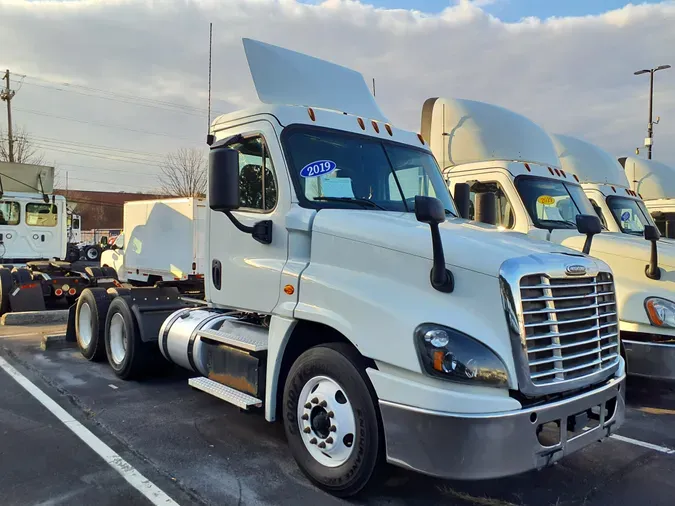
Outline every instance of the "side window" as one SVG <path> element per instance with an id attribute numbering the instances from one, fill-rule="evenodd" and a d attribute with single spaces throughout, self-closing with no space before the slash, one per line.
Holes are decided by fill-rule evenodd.
<path id="1" fill-rule="evenodd" d="M 271 211 L 277 204 L 277 187 L 274 169 L 266 144 L 262 136 L 247 137 L 242 141 L 228 146 L 240 152 L 239 163 L 240 206 L 244 208 L 263 211 Z"/>
<path id="2" fill-rule="evenodd" d="M 512 206 L 502 188 L 497 182 L 480 182 L 474 181 L 470 186 L 469 220 L 475 220 L 475 209 L 476 195 L 483 193 L 495 193 L 497 210 L 496 208 L 497 225 L 509 229 L 513 229 L 515 225 L 515 214 Z"/>
<path id="3" fill-rule="evenodd" d="M 18 202 L 6 201 L 0 201 L 0 225 L 15 225 L 19 224 L 20 220 L 20 205 Z"/>
<path id="4" fill-rule="evenodd" d="M 39 203 L 28 203 L 26 206 L 26 224 L 32 226 L 53 227 L 57 225 L 58 217 L 57 210 L 57 206 L 53 204 Z"/>
<path id="5" fill-rule="evenodd" d="M 601 208 L 594 199 L 591 198 L 589 199 L 596 213 L 600 219 L 602 223 L 603 227 L 607 228 L 607 223 Z"/>

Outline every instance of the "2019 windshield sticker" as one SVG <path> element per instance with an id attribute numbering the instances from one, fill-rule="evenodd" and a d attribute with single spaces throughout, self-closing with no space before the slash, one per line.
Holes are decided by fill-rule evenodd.
<path id="1" fill-rule="evenodd" d="M 626 211 L 621 215 L 621 221 L 628 221 L 630 218 L 630 212 Z"/>
<path id="2" fill-rule="evenodd" d="M 317 160 L 319 161 L 314 161 L 304 166 L 300 171 L 300 175 L 305 178 L 309 178 L 321 176 L 328 174 L 336 170 L 337 166 L 335 162 L 330 160 Z"/>
<path id="3" fill-rule="evenodd" d="M 548 195 L 541 195 L 537 200 L 537 202 L 543 205 L 548 206 L 552 205 L 555 203 L 555 199 L 552 197 Z"/>

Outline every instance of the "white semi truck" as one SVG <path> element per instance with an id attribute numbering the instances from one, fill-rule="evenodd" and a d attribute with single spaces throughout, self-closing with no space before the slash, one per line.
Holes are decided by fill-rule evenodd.
<path id="1" fill-rule="evenodd" d="M 85 290 L 74 311 L 75 338 L 87 359 L 106 359 L 120 379 L 129 379 L 147 373 L 160 357 L 195 372 L 189 385 L 245 409 L 260 408 L 268 422 L 283 421 L 291 452 L 308 479 L 339 497 L 357 494 L 385 461 L 427 474 L 458 479 L 478 479 L 512 475 L 554 463 L 567 454 L 615 433 L 624 419 L 624 361 L 620 356 L 613 277 L 606 263 L 555 244 L 538 241 L 460 219 L 437 164 L 422 136 L 392 126 L 374 101 L 362 76 L 352 70 L 281 48 L 245 39 L 245 50 L 261 106 L 221 116 L 212 123 L 208 190 L 206 305 L 191 306 L 169 287 Z"/>
<path id="2" fill-rule="evenodd" d="M 663 354 L 650 343 L 670 341 L 675 337 L 675 309 L 671 301 L 675 300 L 675 252 L 670 246 L 662 245 L 657 256 L 658 229 L 647 226 L 644 238 L 605 230 L 594 238 L 591 245 L 577 227 L 585 221 L 578 216 L 595 212 L 576 175 L 563 169 L 552 141 L 546 131 L 525 117 L 497 106 L 468 100 L 452 99 L 429 99 L 424 105 L 422 117 L 423 134 L 443 168 L 452 188 L 463 182 L 470 185 L 468 218 L 498 225 L 503 231 L 520 232 L 534 238 L 564 245 L 579 251 L 585 251 L 606 262 L 613 269 L 617 290 L 617 306 L 611 311 L 619 314 L 622 342 L 631 341 L 625 347 L 629 373 L 666 378 L 675 378 L 675 359 Z M 476 204 L 489 196 L 494 206 L 487 212 L 482 212 Z M 607 331 L 603 322 L 591 329 L 601 334 Z"/>
<path id="3" fill-rule="evenodd" d="M 616 159 L 599 147 L 577 138 L 563 135 L 551 135 L 561 163 L 561 170 L 579 180 L 587 196 L 609 232 L 641 238 L 654 231 L 657 227 L 640 195 L 631 188 L 625 170 Z M 646 298 L 644 302 L 651 326 L 642 325 L 638 330 L 624 330 L 622 340 L 626 351 L 629 374 L 675 379 L 675 293 L 671 292 L 670 296 L 658 301 Z M 675 279 L 671 277 L 675 263 L 675 243 L 666 239 L 653 243 L 654 265 L 658 265 L 658 271 L 651 274 L 657 285 L 663 276 L 672 283 Z M 625 254 L 637 256 L 630 248 L 624 248 Z M 653 333 L 651 328 L 662 329 L 663 333 Z M 639 179 L 644 181 L 650 178 L 642 174 Z M 635 296 L 639 304 L 639 294 Z M 647 184 L 647 191 L 651 191 Z"/>
<path id="4" fill-rule="evenodd" d="M 619 162 L 624 168 L 626 175 L 631 180 L 631 189 L 640 195 L 664 237 L 675 240 L 675 169 L 660 162 L 631 156 L 619 158 Z"/>
<path id="5" fill-rule="evenodd" d="M 66 299 L 73 302 L 85 287 L 90 286 L 90 277 L 73 269 L 68 261 L 70 250 L 66 199 L 62 196 L 53 194 L 54 168 L 45 166 L 0 162 L 0 314 L 10 311 L 42 310 L 50 303 Z"/>
<path id="6" fill-rule="evenodd" d="M 158 282 L 174 283 L 182 287 L 190 287 L 191 292 L 203 285 L 203 278 L 206 271 L 206 225 L 207 205 L 205 199 L 191 197 L 128 202 L 124 204 L 123 232 L 117 237 L 111 248 L 102 253 L 100 263 L 103 268 L 109 267 L 115 270 L 118 280 L 136 285 L 154 285 Z"/>

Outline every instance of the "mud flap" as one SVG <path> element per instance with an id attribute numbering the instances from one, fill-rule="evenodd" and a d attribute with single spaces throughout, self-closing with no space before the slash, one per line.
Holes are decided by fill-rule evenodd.
<path id="1" fill-rule="evenodd" d="M 75 319 L 76 313 L 76 308 L 77 304 L 74 304 L 69 307 L 68 322 L 67 321 L 66 335 L 66 342 L 77 342 L 76 333 Z"/>
<path id="2" fill-rule="evenodd" d="M 13 312 L 38 311 L 43 311 L 46 309 L 43 291 L 41 283 L 38 281 L 20 285 L 12 289 L 9 296 L 10 307 Z"/>

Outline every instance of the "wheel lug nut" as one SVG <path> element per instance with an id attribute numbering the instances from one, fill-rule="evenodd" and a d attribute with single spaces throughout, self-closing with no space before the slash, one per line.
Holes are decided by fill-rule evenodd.
<path id="1" fill-rule="evenodd" d="M 310 409 L 312 406 L 309 402 L 304 405 L 305 409 Z"/>
<path id="2" fill-rule="evenodd" d="M 329 438 L 326 438 L 325 442 L 328 444 L 333 444 L 334 441 L 332 437 L 327 437 Z"/>
<path id="3" fill-rule="evenodd" d="M 329 411 L 327 414 L 327 415 L 329 418 L 333 418 L 335 416 L 333 411 Z"/>
<path id="4" fill-rule="evenodd" d="M 327 402 L 324 400 L 319 403 L 320 408 L 321 407 L 325 407 L 324 408 L 327 406 Z"/>
<path id="5" fill-rule="evenodd" d="M 301 418 L 303 419 L 301 420 L 305 420 L 305 421 L 309 419 L 309 415 L 305 413 L 306 414 L 303 414 Z"/>
<path id="6" fill-rule="evenodd" d="M 315 444 L 317 443 L 317 439 L 316 438 L 312 438 L 309 442 L 311 444 Z"/>
<path id="7" fill-rule="evenodd" d="M 326 448 L 326 443 L 322 441 L 318 445 L 318 447 L 322 449 Z"/>
<path id="8" fill-rule="evenodd" d="M 312 399 L 311 402 L 311 403 L 316 404 L 320 403 L 319 402 L 318 398 L 316 397 Z"/>
<path id="9" fill-rule="evenodd" d="M 311 428 L 309 427 L 305 427 L 303 430 L 304 433 L 309 433 L 311 432 Z"/>
<path id="10" fill-rule="evenodd" d="M 329 430 L 331 431 L 329 432 L 336 432 L 336 427 L 335 425 L 331 425 Z"/>

